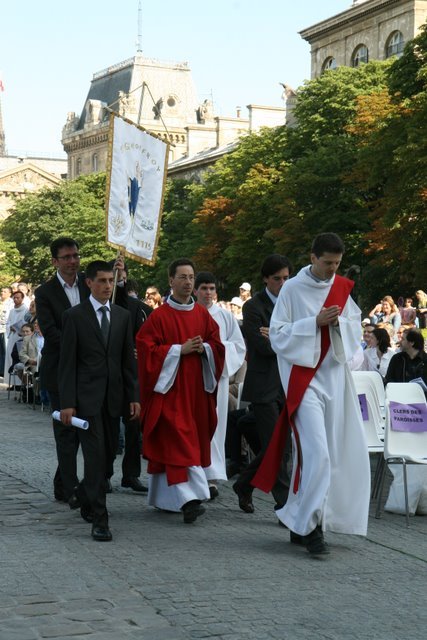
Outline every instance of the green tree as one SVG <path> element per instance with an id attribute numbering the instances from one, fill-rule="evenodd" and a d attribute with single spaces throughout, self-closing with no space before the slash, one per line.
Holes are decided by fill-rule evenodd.
<path id="1" fill-rule="evenodd" d="M 111 259 L 117 253 L 105 243 L 105 213 L 104 208 L 105 174 L 95 174 L 60 184 L 53 188 L 44 189 L 17 202 L 15 210 L 1 225 L 0 232 L 3 242 L 13 243 L 19 253 L 19 267 L 22 277 L 35 284 L 44 280 L 52 274 L 49 245 L 57 237 L 62 235 L 71 236 L 79 242 L 82 252 L 82 265 L 99 258 Z"/>

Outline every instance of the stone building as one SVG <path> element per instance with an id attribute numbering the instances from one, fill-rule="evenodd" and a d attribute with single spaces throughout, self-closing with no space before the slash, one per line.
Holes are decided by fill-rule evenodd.
<path id="1" fill-rule="evenodd" d="M 67 164 L 65 159 L 45 157 L 29 157 L 13 155 L 8 155 L 5 140 L 5 131 L 3 125 L 0 99 L 0 221 L 6 219 L 14 205 L 16 199 L 37 191 L 44 187 L 51 187 L 56 185 L 66 178 Z"/>
<path id="2" fill-rule="evenodd" d="M 170 163 L 195 156 L 204 150 L 225 147 L 247 131 L 255 130 L 261 126 L 274 126 L 285 123 L 285 108 L 250 105 L 248 118 L 243 118 L 239 107 L 235 116 L 226 117 L 215 115 L 211 100 L 198 101 L 190 69 L 187 63 L 165 62 L 147 58 L 138 53 L 134 57 L 95 73 L 81 115 L 70 112 L 63 130 L 62 142 L 68 157 L 68 176 L 71 180 L 79 175 L 105 170 L 108 156 L 108 125 L 110 109 L 174 144 L 170 148 Z"/>
<path id="3" fill-rule="evenodd" d="M 299 35 L 311 45 L 311 78 L 318 77 L 323 71 L 340 66 L 351 66 L 355 67 L 372 59 L 382 60 L 402 53 L 406 43 L 415 37 L 420 27 L 427 20 L 427 0 L 353 0 L 352 5 L 346 10 L 301 31 Z"/>
<path id="4" fill-rule="evenodd" d="M 34 193 L 45 187 L 52 187 L 57 185 L 65 175 L 52 172 L 43 168 L 43 164 L 48 167 L 57 171 L 66 170 L 65 160 L 32 159 L 29 158 L 25 159 L 6 156 L 0 158 L 0 221 L 5 219 L 13 208 L 16 199 L 22 198 L 29 194 Z"/>

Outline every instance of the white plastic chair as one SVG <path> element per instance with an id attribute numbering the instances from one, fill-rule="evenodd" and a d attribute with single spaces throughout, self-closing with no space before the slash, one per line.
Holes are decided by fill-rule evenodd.
<path id="1" fill-rule="evenodd" d="M 371 497 L 376 498 L 383 472 L 384 463 L 384 443 L 382 439 L 382 435 L 384 430 L 383 424 L 384 422 L 380 413 L 380 408 L 375 388 L 371 380 L 363 375 L 360 376 L 355 374 L 365 374 L 368 372 L 359 372 L 357 371 L 352 373 L 357 395 L 365 395 L 367 410 L 367 419 L 363 419 L 363 423 L 368 446 L 368 451 L 370 455 L 377 456 L 377 463 L 374 478 L 372 484 L 372 492 Z"/>
<path id="2" fill-rule="evenodd" d="M 424 392 L 419 384 L 410 382 L 408 383 L 389 383 L 386 388 L 386 422 L 384 446 L 384 458 L 386 463 L 395 463 L 403 465 L 403 475 L 405 499 L 406 523 L 409 528 L 409 512 L 407 479 L 406 464 L 427 464 L 427 432 L 416 432 L 396 431 L 391 429 L 390 413 L 389 404 L 392 401 L 404 404 L 426 404 Z M 385 468 L 381 480 L 381 484 L 378 497 L 376 517 L 380 518 L 380 506 L 385 474 Z"/>
<path id="3" fill-rule="evenodd" d="M 375 397 L 375 403 L 378 408 L 381 419 L 378 424 L 378 433 L 381 438 L 383 438 L 385 423 L 385 392 L 382 375 L 375 371 L 352 371 L 352 375 L 356 388 L 359 389 L 358 393 L 364 393 L 364 390 L 369 387 L 372 391 Z"/>

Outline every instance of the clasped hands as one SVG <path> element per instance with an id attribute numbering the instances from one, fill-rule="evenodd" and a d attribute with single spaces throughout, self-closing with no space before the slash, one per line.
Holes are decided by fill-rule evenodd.
<path id="1" fill-rule="evenodd" d="M 202 354 L 204 351 L 203 340 L 201 336 L 196 336 L 189 339 L 181 345 L 181 355 L 185 355 L 193 353 L 197 353 Z"/>
<path id="2" fill-rule="evenodd" d="M 317 326 L 319 327 L 327 325 L 331 325 L 336 326 L 338 325 L 338 318 L 340 314 L 342 309 L 337 305 L 333 305 L 329 307 L 323 307 L 319 314 L 318 314 L 316 318 Z"/>

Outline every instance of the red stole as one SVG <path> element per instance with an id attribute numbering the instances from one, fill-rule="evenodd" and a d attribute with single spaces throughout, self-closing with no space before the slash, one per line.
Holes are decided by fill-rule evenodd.
<path id="1" fill-rule="evenodd" d="M 298 463 L 295 475 L 293 491 L 297 492 L 300 480 L 302 464 L 299 436 L 294 420 L 295 414 L 310 383 L 324 359 L 330 347 L 330 340 L 329 325 L 321 326 L 321 351 L 318 363 L 314 368 L 293 365 L 291 371 L 289 380 L 287 398 L 282 411 L 278 419 L 271 439 L 261 464 L 251 483 L 254 486 L 267 493 L 271 490 L 276 481 L 283 455 L 288 429 L 292 429 L 298 453 Z M 343 309 L 354 285 L 353 281 L 335 274 L 334 281 L 323 306 L 327 307 L 337 305 Z"/>

